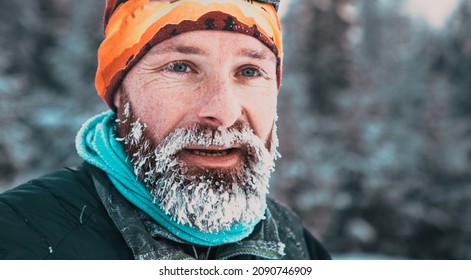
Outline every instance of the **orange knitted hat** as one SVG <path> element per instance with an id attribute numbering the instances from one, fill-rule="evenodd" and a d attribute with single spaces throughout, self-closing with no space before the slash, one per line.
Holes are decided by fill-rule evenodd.
<path id="1" fill-rule="evenodd" d="M 112 109 L 116 110 L 113 104 L 113 96 L 128 71 L 155 45 L 174 36 L 187 32 L 198 30 L 216 30 L 237 32 L 255 37 L 268 47 L 277 56 L 277 75 L 278 87 L 281 83 L 282 44 L 280 23 L 276 10 L 279 0 L 128 0 L 107 0 L 104 19 L 105 38 L 98 50 L 98 67 L 95 80 L 95 85 L 99 95 Z"/>

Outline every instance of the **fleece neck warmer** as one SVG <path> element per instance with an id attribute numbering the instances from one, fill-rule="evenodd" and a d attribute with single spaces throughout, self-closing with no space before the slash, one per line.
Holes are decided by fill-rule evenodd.
<path id="1" fill-rule="evenodd" d="M 160 208 L 157 201 L 151 196 L 144 184 L 136 179 L 131 162 L 128 159 L 122 144 L 115 139 L 115 132 L 116 114 L 110 111 L 96 116 L 88 120 L 81 128 L 76 138 L 76 148 L 80 157 L 87 162 L 105 171 L 115 187 L 126 199 L 151 217 L 159 224 L 175 236 L 189 243 L 205 246 L 217 246 L 237 242 L 245 238 L 251 234 L 259 219 L 248 224 L 235 224 L 228 230 L 212 233 L 205 233 L 198 230 L 187 225 L 180 224 L 175 221 Z"/>
<path id="2" fill-rule="evenodd" d="M 200 30 L 211 30 L 235 32 L 254 37 L 268 47 L 275 55 L 277 59 L 277 74 L 278 88 L 281 83 L 282 46 L 281 27 L 275 6 L 280 1 L 276 0 L 251 1 L 242 0 L 107 0 L 104 19 L 105 37 L 98 51 L 98 66 L 96 74 L 95 83 L 99 96 L 105 101 L 112 110 L 116 110 L 113 101 L 113 95 L 130 69 L 154 46 L 163 41 L 183 33 Z"/>

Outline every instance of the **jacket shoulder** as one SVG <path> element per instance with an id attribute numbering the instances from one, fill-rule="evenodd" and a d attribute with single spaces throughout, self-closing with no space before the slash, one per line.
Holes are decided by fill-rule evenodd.
<path id="1" fill-rule="evenodd" d="M 97 195 L 90 175 L 92 166 L 83 163 L 77 169 L 65 168 L 28 182 L 4 193 L 0 194 L 0 248 L 0 259 L 86 259 L 117 258 L 130 254 L 123 246 L 124 242 L 120 234 L 108 216 Z M 115 254 L 119 251 L 123 254 Z"/>
<path id="2" fill-rule="evenodd" d="M 280 239 L 285 245 L 285 250 L 286 254 L 285 258 L 290 259 L 299 259 L 322 260 L 331 259 L 330 253 L 325 248 L 304 226 L 299 216 L 286 206 L 278 202 L 274 198 L 269 198 L 267 202 L 271 214 L 276 222 Z"/>

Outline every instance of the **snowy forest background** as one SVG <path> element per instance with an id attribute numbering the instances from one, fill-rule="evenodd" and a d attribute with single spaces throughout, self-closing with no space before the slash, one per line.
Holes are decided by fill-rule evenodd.
<path id="1" fill-rule="evenodd" d="M 283 158 L 278 161 L 271 192 L 301 216 L 311 231 L 337 256 L 347 258 L 471 259 L 471 0 L 462 0 L 443 27 L 438 29 L 408 15 L 401 7 L 404 1 L 364 0 L 291 0 L 289 9 L 283 18 L 285 49 L 284 82 L 279 99 L 279 131 Z M 0 27 L 0 192 L 38 175 L 80 162 L 74 150 L 74 135 L 85 120 L 106 108 L 95 92 L 93 81 L 96 68 L 96 49 L 102 38 L 101 22 L 104 1 L 90 0 L 34 0 L 12 1 L 1 0 Z"/>

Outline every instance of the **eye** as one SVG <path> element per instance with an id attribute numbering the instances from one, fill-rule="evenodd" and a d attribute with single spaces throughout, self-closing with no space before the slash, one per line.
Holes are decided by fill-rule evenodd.
<path id="1" fill-rule="evenodd" d="M 190 72 L 191 69 L 189 65 L 185 63 L 181 62 L 175 62 L 177 63 L 172 63 L 170 64 L 166 67 L 165 68 L 166 71 L 176 72 L 179 73 L 183 73 Z"/>
<path id="2" fill-rule="evenodd" d="M 257 69 L 252 67 L 248 67 L 250 68 L 245 68 L 241 70 L 241 74 L 242 76 L 251 77 L 261 76 L 261 72 Z"/>
<path id="3" fill-rule="evenodd" d="M 267 73 L 263 70 L 257 66 L 250 65 L 246 65 L 246 66 L 241 67 L 239 71 L 238 71 L 236 75 L 241 77 L 242 78 L 249 79 L 263 78 L 269 80 L 269 77 Z"/>

